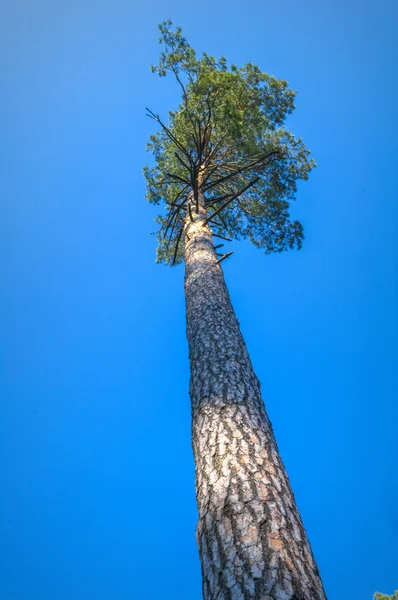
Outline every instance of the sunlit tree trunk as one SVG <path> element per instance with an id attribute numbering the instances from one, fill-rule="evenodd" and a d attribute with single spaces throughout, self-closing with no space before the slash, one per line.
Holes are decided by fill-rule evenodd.
<path id="1" fill-rule="evenodd" d="M 196 473 L 196 489 L 199 514 L 197 538 L 202 568 L 204 600 L 322 600 L 326 598 L 318 571 L 274 437 L 261 395 L 259 382 L 254 372 L 230 299 L 209 226 L 204 224 L 206 217 L 203 196 L 199 194 L 199 214 L 192 209 L 192 221 L 187 212 L 185 231 L 185 285 L 187 326 L 191 371 L 192 431 Z"/>

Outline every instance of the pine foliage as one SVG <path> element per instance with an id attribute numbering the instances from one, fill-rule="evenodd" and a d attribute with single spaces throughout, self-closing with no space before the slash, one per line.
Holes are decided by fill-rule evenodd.
<path id="1" fill-rule="evenodd" d="M 298 180 L 307 178 L 315 164 L 301 139 L 295 136 L 284 127 L 285 119 L 294 109 L 295 92 L 289 88 L 287 82 L 261 71 L 255 64 L 248 63 L 241 67 L 234 65 L 228 66 L 225 57 L 218 59 L 205 53 L 200 58 L 182 34 L 181 28 L 172 29 L 172 21 L 165 21 L 159 27 L 161 34 L 159 42 L 164 46 L 158 65 L 152 67 L 152 71 L 162 77 L 172 73 L 181 89 L 182 100 L 176 111 L 170 111 L 167 126 L 158 115 L 147 109 L 148 115 L 160 125 L 159 131 L 150 137 L 148 148 L 154 155 L 154 166 L 143 168 L 147 186 L 147 198 L 152 204 L 164 205 L 165 209 L 157 219 L 159 226 L 157 260 L 171 265 L 182 261 L 183 255 L 183 228 L 189 205 L 197 203 L 199 188 L 204 192 L 210 225 L 215 234 L 234 239 L 248 238 L 267 253 L 278 252 L 292 248 L 301 248 L 303 237 L 303 226 L 290 218 L 290 203 L 295 198 Z"/>

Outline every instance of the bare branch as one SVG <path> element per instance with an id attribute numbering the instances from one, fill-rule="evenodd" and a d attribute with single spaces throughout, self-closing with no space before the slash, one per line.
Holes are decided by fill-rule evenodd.
<path id="1" fill-rule="evenodd" d="M 206 181 L 208 181 L 208 180 L 215 171 L 220 168 L 220 165 L 218 164 L 212 169 L 211 169 L 204 179 L 202 183 L 202 187 L 204 186 Z"/>
<path id="2" fill-rule="evenodd" d="M 177 146 L 185 155 L 191 163 L 191 158 L 190 154 L 186 151 L 184 147 L 166 126 L 164 125 L 159 116 L 154 113 L 148 108 L 145 109 L 150 113 L 146 116 L 148 116 L 159 123 L 164 131 L 165 131 L 167 135 Z"/>
<path id="3" fill-rule="evenodd" d="M 166 241 L 167 237 L 168 237 L 167 245 L 167 249 L 168 248 L 171 242 L 174 230 L 178 220 L 179 214 L 180 209 L 177 209 L 170 213 L 168 221 L 164 232 L 163 237 Z M 171 226 L 171 230 L 169 236 L 167 236 L 168 231 Z"/>
<path id="4" fill-rule="evenodd" d="M 177 152 L 174 153 L 178 160 L 183 166 L 185 168 L 190 172 L 191 172 L 191 167 L 188 166 L 182 159 Z"/>
<path id="5" fill-rule="evenodd" d="M 219 259 L 216 262 L 216 264 L 219 264 L 224 260 L 229 257 L 233 254 L 233 251 L 231 251 L 225 254 Z"/>
<path id="6" fill-rule="evenodd" d="M 171 173 L 166 173 L 167 176 L 172 178 L 185 184 L 188 186 L 190 185 L 190 182 L 179 176 L 175 175 Z"/>
<path id="7" fill-rule="evenodd" d="M 246 165 L 226 175 L 218 180 L 214 182 L 210 182 L 210 184 L 203 187 L 205 190 L 210 189 L 218 184 L 227 180 L 237 175 L 255 167 L 257 165 L 267 159 L 275 155 L 282 154 L 282 153 L 278 151 L 274 151 L 267 154 L 254 161 L 248 165 Z"/>
<path id="8" fill-rule="evenodd" d="M 255 179 L 250 182 L 246 186 L 231 197 L 214 212 L 211 216 L 206 219 L 203 225 L 206 225 L 210 219 L 212 219 L 217 215 L 224 209 L 235 199 L 239 196 L 241 195 L 256 183 L 260 178 L 261 177 L 256 177 Z"/>
<path id="9" fill-rule="evenodd" d="M 189 186 L 187 183 L 180 191 L 174 199 L 174 202 L 177 202 L 181 195 L 184 194 Z M 187 198 L 185 198 L 184 203 L 187 201 Z"/>
<path id="10" fill-rule="evenodd" d="M 226 241 L 230 242 L 234 241 L 232 239 L 227 237 L 220 234 L 217 234 L 212 232 L 212 236 L 215 237 L 226 240 Z"/>
<path id="11" fill-rule="evenodd" d="M 177 202 L 180 197 L 186 190 L 189 186 L 187 184 L 176 196 L 172 204 L 175 205 L 177 210 L 171 211 L 169 215 L 168 220 L 165 227 L 164 238 L 166 238 L 169 227 L 170 227 L 173 220 L 178 214 L 180 209 L 185 209 L 186 211 L 186 207 L 184 203 L 178 207 Z M 174 228 L 174 224 L 172 230 L 172 232 Z"/>
<path id="12" fill-rule="evenodd" d="M 180 240 L 184 230 L 184 227 L 182 227 L 177 237 L 175 249 L 172 262 L 172 266 L 173 264 L 174 266 L 177 255 L 179 247 Z"/>
<path id="13" fill-rule="evenodd" d="M 175 69 L 174 65 L 171 65 L 171 69 L 175 76 L 177 81 L 180 85 L 182 89 L 185 103 L 186 107 L 188 103 L 187 94 L 185 88 L 178 75 L 178 71 Z"/>
<path id="14" fill-rule="evenodd" d="M 216 198 L 206 199 L 205 205 L 208 206 L 212 205 L 221 201 L 231 196 L 232 196 L 233 193 L 231 192 L 226 194 L 225 194 L 222 196 Z"/>
<path id="15" fill-rule="evenodd" d="M 213 225 L 219 228 L 222 228 L 223 226 L 223 224 L 216 221 L 214 221 L 210 220 L 209 223 L 211 225 Z"/>
<path id="16" fill-rule="evenodd" d="M 169 206 L 177 208 L 184 210 L 187 210 L 187 208 L 185 204 L 179 204 L 172 202 L 166 202 L 167 206 Z"/>
<path id="17" fill-rule="evenodd" d="M 185 105 L 185 109 L 188 111 L 188 115 L 189 121 L 190 121 L 193 128 L 195 145 L 196 145 L 198 153 L 199 153 L 199 139 L 194 121 L 193 120 L 190 112 L 188 108 L 188 98 L 185 87 L 179 77 L 178 72 L 172 64 L 171 69 L 175 76 L 177 81 L 181 87 L 182 89 L 184 100 Z"/>

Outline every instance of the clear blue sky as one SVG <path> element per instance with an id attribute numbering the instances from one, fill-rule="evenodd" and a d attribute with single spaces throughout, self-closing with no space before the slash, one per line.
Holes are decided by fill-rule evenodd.
<path id="1" fill-rule="evenodd" d="M 397 378 L 397 168 L 398 148 L 396 2 L 390 1 L 205 0 L 197 4 L 174 0 L 144 4 L 123 0 L 11 1 L 0 4 L 0 69 L 2 76 L 0 103 L 1 290 L 0 523 L 0 600 L 201 600 L 201 581 L 194 533 L 196 521 L 182 269 L 155 265 L 154 210 L 144 199 L 142 165 L 150 159 L 144 145 L 155 124 L 144 116 L 146 105 L 165 116 L 179 99 L 178 87 L 149 73 L 159 53 L 157 23 L 169 16 L 182 27 L 194 47 L 241 64 L 250 60 L 298 89 L 297 110 L 288 123 L 312 150 L 319 166 L 300 187 L 294 214 L 305 225 L 306 239 L 303 251 L 268 257 L 247 243 L 234 244 L 235 255 L 225 263 L 226 277 L 303 518 L 320 568 L 329 600 L 370 600 L 376 590 L 390 593 L 398 587 Z"/>

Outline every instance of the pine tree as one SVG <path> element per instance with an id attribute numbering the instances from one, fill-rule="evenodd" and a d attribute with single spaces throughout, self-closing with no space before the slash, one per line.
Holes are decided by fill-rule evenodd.
<path id="1" fill-rule="evenodd" d="M 196 490 L 199 515 L 197 537 L 202 569 L 204 600 L 322 600 L 326 598 L 320 577 L 277 446 L 261 395 L 259 382 L 254 372 L 225 283 L 221 264 L 232 252 L 218 253 L 225 240 L 248 238 L 267 253 L 302 247 L 303 229 L 299 221 L 291 221 L 289 211 L 291 201 L 295 198 L 297 180 L 306 179 L 314 163 L 301 139 L 294 137 L 283 125 L 293 108 L 295 95 L 286 82 L 269 75 L 250 62 L 239 68 L 205 53 L 199 58 L 184 37 L 180 28 L 173 30 L 171 20 L 159 25 L 163 48 L 158 65 L 151 68 L 160 77 L 172 72 L 181 89 L 183 99 L 177 110 L 169 113 L 168 124 L 148 108 L 148 115 L 158 123 L 160 130 L 150 138 L 149 147 L 154 156 L 154 167 L 145 167 L 148 201 L 165 208 L 159 218 L 157 261 L 172 265 L 184 261 L 187 331 L 191 373 L 192 433 L 196 472 Z"/>

